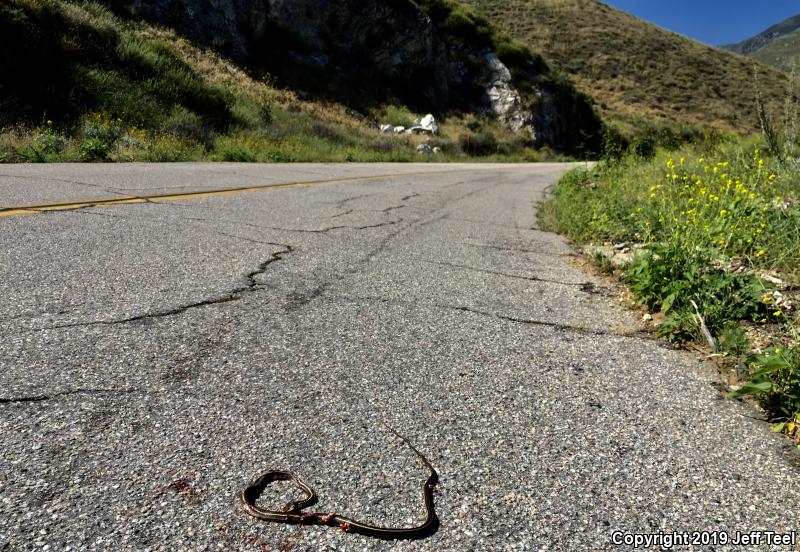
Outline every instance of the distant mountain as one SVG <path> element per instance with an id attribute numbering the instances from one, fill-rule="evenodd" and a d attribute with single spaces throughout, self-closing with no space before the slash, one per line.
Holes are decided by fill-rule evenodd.
<path id="1" fill-rule="evenodd" d="M 573 79 L 580 90 L 593 98 L 600 114 L 606 120 L 617 120 L 624 128 L 637 129 L 642 120 L 673 124 L 709 125 L 742 132 L 756 131 L 758 127 L 754 98 L 754 65 L 759 65 L 759 83 L 766 100 L 776 107 L 781 104 L 787 78 L 780 71 L 726 51 L 708 46 L 663 29 L 595 0 L 462 0 L 483 13 L 494 24 L 544 57 L 546 61 Z"/>
<path id="2" fill-rule="evenodd" d="M 794 65 L 800 64 L 800 14 L 772 26 L 760 33 L 739 43 L 722 46 L 723 48 L 733 52 L 749 56 L 764 63 L 778 67 L 786 71 L 790 71 Z"/>
<path id="3" fill-rule="evenodd" d="M 751 55 L 758 50 L 782 36 L 792 33 L 800 28 L 800 14 L 789 18 L 779 23 L 774 25 L 754 36 L 734 44 L 724 45 L 720 47 L 732 52 L 744 55 Z"/>

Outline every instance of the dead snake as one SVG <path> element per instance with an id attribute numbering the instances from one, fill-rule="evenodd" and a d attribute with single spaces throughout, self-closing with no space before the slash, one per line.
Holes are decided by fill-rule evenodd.
<path id="1" fill-rule="evenodd" d="M 394 429 L 388 428 L 392 432 L 412 449 L 428 469 L 430 473 L 422 489 L 422 496 L 427 518 L 419 525 L 406 528 L 379 527 L 363 523 L 336 513 L 302 512 L 319 501 L 316 492 L 296 475 L 283 471 L 269 471 L 253 480 L 251 484 L 240 493 L 240 504 L 244 512 L 260 520 L 299 525 L 323 525 L 337 527 L 347 532 L 352 532 L 383 539 L 417 539 L 429 536 L 435 532 L 439 523 L 434 508 L 433 491 L 438 481 L 438 474 L 432 465 L 422 453 Z M 257 500 L 269 484 L 276 481 L 293 481 L 298 488 L 307 495 L 302 500 L 289 502 L 281 511 L 266 510 L 256 505 Z"/>

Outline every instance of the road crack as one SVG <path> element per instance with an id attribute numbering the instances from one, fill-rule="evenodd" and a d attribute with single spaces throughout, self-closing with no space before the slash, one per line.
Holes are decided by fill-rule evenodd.
<path id="1" fill-rule="evenodd" d="M 667 347 L 661 340 L 647 333 L 638 331 L 628 332 L 618 332 L 575 326 L 568 324 L 516 317 L 481 310 L 470 307 L 458 305 L 450 305 L 439 303 L 422 303 L 418 302 L 369 296 L 357 296 L 341 295 L 337 298 L 359 301 L 372 302 L 379 302 L 385 304 L 392 304 L 417 307 L 431 307 L 446 310 L 464 312 L 520 324 L 545 327 L 588 335 L 631 338 L 649 341 Z"/>
<path id="2" fill-rule="evenodd" d="M 66 396 L 79 394 L 96 395 L 102 395 L 106 394 L 121 395 L 133 393 L 142 391 L 138 389 L 76 389 L 57 393 L 11 397 L 0 397 L 0 404 L 8 404 L 25 403 L 42 402 L 56 399 Z"/>
<path id="3" fill-rule="evenodd" d="M 377 228 L 397 224 L 403 221 L 403 219 L 382 222 L 374 224 L 358 226 L 344 225 L 339 225 L 315 229 L 291 228 L 261 225 L 239 221 L 232 220 L 201 217 L 177 217 L 181 220 L 206 222 L 223 223 L 231 224 L 265 230 L 273 230 L 287 232 L 322 234 L 337 230 L 364 230 Z M 194 208 L 194 206 L 179 205 L 150 201 L 149 203 L 171 207 L 175 207 Z M 343 216 L 350 213 L 342 213 L 335 216 Z"/>
<path id="4" fill-rule="evenodd" d="M 467 242 L 454 242 L 460 245 L 464 245 L 479 248 L 484 248 L 505 251 L 536 254 L 541 256 L 564 257 L 580 257 L 574 252 L 561 253 L 545 252 L 534 250 L 488 244 Z"/>
<path id="5" fill-rule="evenodd" d="M 95 184 L 74 180 L 50 177 L 50 176 L 40 178 L 26 175 L 13 175 L 2 173 L 0 173 L 0 177 L 4 177 L 14 179 L 22 179 L 38 181 L 45 180 L 54 182 L 58 182 L 101 189 L 110 194 L 125 195 L 117 189 L 109 188 L 99 184 Z"/>
<path id="6" fill-rule="evenodd" d="M 434 261 L 423 259 L 417 259 L 424 263 L 463 269 L 483 273 L 501 276 L 514 279 L 519 279 L 544 283 L 549 283 L 559 285 L 580 287 L 582 291 L 589 292 L 594 289 L 594 285 L 590 282 L 566 282 L 531 276 L 516 275 L 469 266 L 441 261 Z"/>
<path id="7" fill-rule="evenodd" d="M 287 255 L 293 252 L 294 248 L 290 245 L 270 242 L 256 242 L 285 248 L 283 250 L 272 254 L 269 259 L 261 263 L 257 269 L 247 274 L 245 284 L 234 289 L 224 296 L 202 300 L 162 311 L 153 312 L 122 319 L 112 320 L 103 320 L 50 326 L 31 330 L 35 332 L 60 329 L 106 325 L 116 325 L 166 317 L 182 314 L 190 310 L 201 307 L 226 303 L 239 300 L 243 294 L 254 292 L 262 288 L 257 278 L 266 272 L 270 265 L 283 259 Z"/>

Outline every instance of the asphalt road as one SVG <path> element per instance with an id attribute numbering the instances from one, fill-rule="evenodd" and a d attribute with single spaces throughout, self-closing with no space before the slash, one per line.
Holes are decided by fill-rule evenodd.
<path id="1" fill-rule="evenodd" d="M 699 357 L 671 349 L 638 331 L 637 320 L 605 292 L 605 284 L 578 269 L 567 241 L 536 229 L 535 204 L 566 167 L 558 165 L 133 165 L 0 166 L 0 207 L 174 194 L 294 182 L 300 185 L 208 196 L 141 200 L 137 203 L 0 217 L 0 550 L 425 550 L 436 551 L 632 549 L 611 544 L 614 532 L 715 531 L 796 530 L 800 480 L 789 446 L 743 404 L 721 399 Z M 297 527 L 254 521 L 237 508 L 237 495 L 253 476 L 271 468 L 297 471 L 321 496 L 317 509 L 381 525 L 410 525 L 425 517 L 419 494 L 428 472 L 411 450 L 384 426 L 398 430 L 430 459 L 441 477 L 434 499 L 442 527 L 428 540 L 386 542 L 325 527 Z M 293 491 L 286 484 L 269 490 L 270 504 L 284 504 Z"/>

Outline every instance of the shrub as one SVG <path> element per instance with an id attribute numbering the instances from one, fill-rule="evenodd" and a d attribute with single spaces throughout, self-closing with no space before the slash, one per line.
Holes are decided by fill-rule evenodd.
<path id="1" fill-rule="evenodd" d="M 631 146 L 634 154 L 641 159 L 648 161 L 653 159 L 655 157 L 656 151 L 657 138 L 652 134 L 645 134 L 636 137 Z"/>
<path id="2" fill-rule="evenodd" d="M 660 328 L 661 333 L 674 339 L 683 340 L 695 333 L 697 326 L 691 315 L 696 304 L 702 315 L 706 326 L 713 335 L 717 335 L 734 320 L 759 320 L 768 314 L 768 309 L 761 299 L 765 289 L 764 283 L 758 278 L 749 274 L 732 274 L 720 268 L 712 268 L 713 260 L 712 251 L 680 239 L 675 239 L 665 242 L 659 242 L 649 245 L 645 253 L 636 257 L 626 275 L 630 288 L 641 304 L 646 304 L 652 312 L 660 311 L 672 318 L 668 324 Z"/>
<path id="3" fill-rule="evenodd" d="M 48 120 L 47 122 L 47 126 L 37 131 L 33 139 L 34 146 L 42 152 L 48 154 L 57 154 L 63 151 L 66 145 L 66 141 L 64 137 L 52 128 L 52 121 Z"/>
<path id="4" fill-rule="evenodd" d="M 785 349 L 780 347 L 771 347 L 762 352 L 749 355 L 746 360 L 748 366 L 752 371 L 749 381 L 731 394 L 730 397 L 755 396 L 771 421 L 782 421 L 773 430 L 778 431 L 785 431 L 790 434 L 795 434 L 800 411 L 800 349 L 796 348 Z"/>
<path id="5" fill-rule="evenodd" d="M 83 161 L 91 162 L 98 161 L 105 161 L 109 160 L 109 156 L 113 146 L 107 142 L 97 138 L 87 138 L 78 143 L 78 150 Z"/>
<path id="6" fill-rule="evenodd" d="M 253 140 L 241 137 L 229 137 L 221 137 L 216 140 L 213 156 L 215 160 L 229 162 L 253 162 L 257 160 L 254 150 L 253 144 Z"/>
<path id="7" fill-rule="evenodd" d="M 268 125 L 272 123 L 273 119 L 273 105 L 271 97 L 265 94 L 260 97 L 258 104 L 258 109 L 260 120 L 264 125 Z"/>
<path id="8" fill-rule="evenodd" d="M 182 106 L 176 106 L 168 118 L 164 121 L 163 128 L 167 133 L 171 133 L 177 136 L 189 139 L 201 144 L 209 144 L 212 140 L 213 132 L 200 115 Z"/>
<path id="9" fill-rule="evenodd" d="M 379 116 L 381 123 L 389 124 L 393 126 L 400 126 L 409 127 L 413 125 L 416 118 L 415 114 L 404 107 L 396 105 L 387 105 Z"/>
<path id="10" fill-rule="evenodd" d="M 496 153 L 498 148 L 498 142 L 494 133 L 488 130 L 484 130 L 476 133 L 470 133 L 461 136 L 459 140 L 462 150 L 469 155 L 474 156 L 487 156 Z"/>
<path id="11" fill-rule="evenodd" d="M 121 119 L 111 117 L 105 114 L 95 112 L 84 117 L 81 127 L 81 133 L 83 138 L 78 145 L 78 150 L 83 161 L 105 161 L 110 158 L 110 154 L 115 148 L 117 142 L 125 132 L 125 128 Z"/>
<path id="12" fill-rule="evenodd" d="M 602 130 L 602 155 L 605 160 L 619 160 L 623 157 L 627 150 L 629 145 L 628 141 L 620 131 L 613 127 L 605 124 Z"/>

